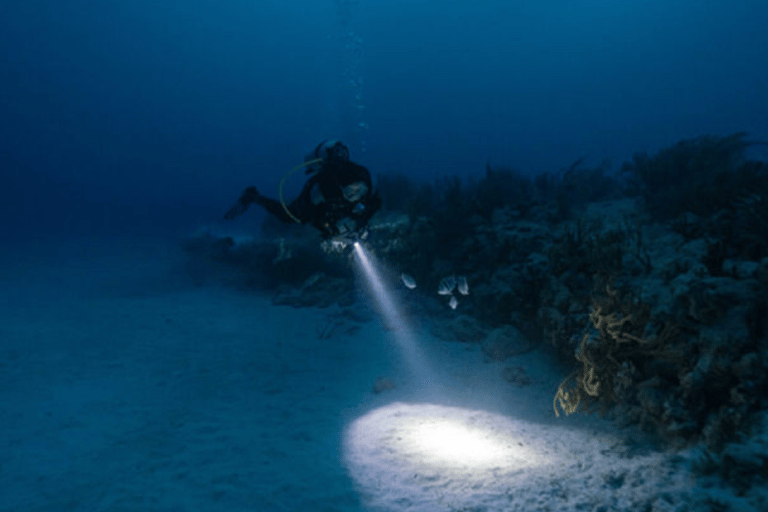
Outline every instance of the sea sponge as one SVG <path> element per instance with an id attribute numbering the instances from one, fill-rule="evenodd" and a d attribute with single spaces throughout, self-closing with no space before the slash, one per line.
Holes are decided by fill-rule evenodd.
<path id="1" fill-rule="evenodd" d="M 635 301 L 622 301 L 617 291 L 607 285 L 606 290 L 607 298 L 595 301 L 590 314 L 591 327 L 583 336 L 575 359 L 582 364 L 561 382 L 553 401 L 555 412 L 559 417 L 558 404 L 568 414 L 581 410 L 589 411 L 594 404 L 601 403 L 603 413 L 607 412 L 608 408 L 619 401 L 616 391 L 622 387 L 626 388 L 629 383 L 618 380 L 625 378 L 627 363 L 639 368 L 652 359 L 673 360 L 680 357 L 669 349 L 678 330 L 668 324 L 655 336 L 646 336 L 645 332 L 650 320 L 650 308 Z"/>

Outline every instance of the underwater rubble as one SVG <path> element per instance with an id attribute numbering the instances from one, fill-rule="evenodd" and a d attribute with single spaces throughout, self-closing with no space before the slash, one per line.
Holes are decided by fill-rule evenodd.
<path id="1" fill-rule="evenodd" d="M 581 160 L 560 173 L 528 179 L 514 171 L 487 166 L 485 177 L 473 184 L 450 178 L 429 186 L 403 185 L 403 177 L 380 179 L 381 196 L 401 195 L 371 222 L 368 247 L 397 272 L 391 280 L 399 283 L 406 309 L 436 318 L 430 332 L 442 340 L 478 344 L 489 361 L 504 361 L 536 348 L 551 351 L 573 368 L 552 399 L 556 414 L 599 411 L 622 425 L 638 425 L 675 449 L 699 445 L 702 451 L 701 474 L 717 473 L 745 491 L 768 477 L 768 445 L 751 440 L 756 432 L 766 432 L 768 401 L 768 164 L 744 157 L 751 143 L 743 133 L 724 137 L 706 136 L 679 142 L 652 155 L 639 154 L 613 174 L 603 165 L 590 169 Z M 273 293 L 275 303 L 301 307 L 350 306 L 355 300 L 351 266 L 345 258 L 322 253 L 314 236 L 255 239 L 239 243 L 206 233 L 186 241 L 189 254 L 241 268 L 256 288 Z M 524 386 L 531 381 L 520 368 L 510 366 L 503 378 Z M 447 297 L 458 298 L 456 310 L 446 308 Z"/>

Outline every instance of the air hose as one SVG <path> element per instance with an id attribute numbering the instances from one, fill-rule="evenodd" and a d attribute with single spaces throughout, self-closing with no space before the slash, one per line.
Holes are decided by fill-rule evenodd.
<path id="1" fill-rule="evenodd" d="M 315 163 L 321 162 L 324 160 L 321 158 L 311 160 L 307 161 L 293 168 L 284 175 L 280 182 L 279 187 L 279 199 L 280 203 L 287 214 L 287 215 L 297 223 L 301 224 L 302 223 L 288 208 L 284 200 L 282 191 L 284 183 L 288 177 L 298 170 L 309 166 Z"/>

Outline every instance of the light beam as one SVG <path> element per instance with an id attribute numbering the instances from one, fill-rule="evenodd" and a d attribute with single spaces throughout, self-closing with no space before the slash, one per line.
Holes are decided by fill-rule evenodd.
<path id="1" fill-rule="evenodd" d="M 357 262 L 368 283 L 371 292 L 386 323 L 393 333 L 399 345 L 404 352 L 405 358 L 414 376 L 418 379 L 422 389 L 427 389 L 432 393 L 436 392 L 437 382 L 433 374 L 430 370 L 403 316 L 392 297 L 392 293 L 388 289 L 380 275 L 372 255 L 366 251 L 362 244 L 356 241 L 353 245 Z"/>

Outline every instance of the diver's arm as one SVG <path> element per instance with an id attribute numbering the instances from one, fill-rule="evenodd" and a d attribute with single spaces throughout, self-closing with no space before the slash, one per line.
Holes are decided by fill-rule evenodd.
<path id="1" fill-rule="evenodd" d="M 371 172 L 365 167 L 361 165 L 350 162 L 354 166 L 356 177 L 357 175 L 356 181 L 362 181 L 368 187 L 368 191 L 373 189 Z"/>
<path id="2" fill-rule="evenodd" d="M 335 221 L 329 213 L 325 204 L 314 206 L 311 224 L 320 232 L 322 239 L 328 239 L 338 234 L 338 230 Z"/>
<path id="3" fill-rule="evenodd" d="M 361 203 L 364 207 L 364 210 L 355 218 L 358 229 L 364 228 L 372 217 L 382 206 L 382 201 L 378 191 L 376 191 L 367 196 Z"/>

